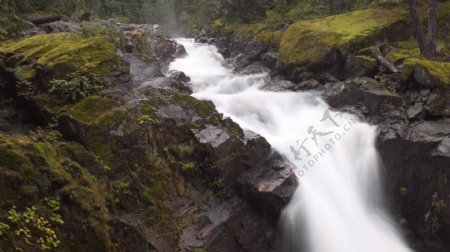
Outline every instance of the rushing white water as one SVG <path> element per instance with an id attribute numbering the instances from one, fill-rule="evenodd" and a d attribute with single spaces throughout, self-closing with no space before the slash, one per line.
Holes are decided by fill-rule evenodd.
<path id="1" fill-rule="evenodd" d="M 184 45 L 188 53 L 187 57 L 178 59 L 170 65 L 170 69 L 183 71 L 190 77 L 194 92 L 193 97 L 212 100 L 219 111 L 228 116 L 243 127 L 264 136 L 273 147 L 283 154 L 297 167 L 296 172 L 299 179 L 299 185 L 290 203 L 284 210 L 281 217 L 283 240 L 282 251 L 335 252 L 405 252 L 410 251 L 383 210 L 380 187 L 378 158 L 375 146 L 376 128 L 360 121 L 352 115 L 333 111 L 317 94 L 305 92 L 273 92 L 261 90 L 265 74 L 239 76 L 223 65 L 224 60 L 213 46 L 195 43 L 189 39 L 179 39 L 178 42 Z"/>

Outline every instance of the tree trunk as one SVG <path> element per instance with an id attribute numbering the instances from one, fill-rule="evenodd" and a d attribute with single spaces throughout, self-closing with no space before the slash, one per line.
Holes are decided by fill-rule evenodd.
<path id="1" fill-rule="evenodd" d="M 436 21 L 436 11 L 437 7 L 436 0 L 429 0 L 428 21 L 428 28 L 426 40 L 426 47 L 430 58 L 434 58 L 437 55 L 436 48 L 437 24 Z"/>
<path id="2" fill-rule="evenodd" d="M 174 0 L 174 8 L 175 18 L 175 22 L 176 26 L 179 26 L 180 24 L 180 17 L 182 9 L 181 6 L 180 0 Z"/>
<path id="3" fill-rule="evenodd" d="M 428 30 L 425 34 L 424 28 L 421 21 L 421 18 L 418 12 L 417 0 L 408 0 L 409 8 L 419 46 L 422 55 L 427 58 L 432 59 L 436 56 L 436 0 L 429 0 L 429 9 L 428 26 Z"/>
<path id="4" fill-rule="evenodd" d="M 45 16 L 34 18 L 29 18 L 28 21 L 36 25 L 39 25 L 44 24 L 61 20 L 63 18 L 59 15 L 48 15 L 50 16 Z"/>

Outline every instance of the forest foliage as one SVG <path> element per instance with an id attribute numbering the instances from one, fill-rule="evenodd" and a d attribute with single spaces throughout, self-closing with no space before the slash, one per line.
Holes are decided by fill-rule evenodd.
<path id="1" fill-rule="evenodd" d="M 270 22 L 281 23 L 289 20 L 306 19 L 332 13 L 336 13 L 352 9 L 371 2 L 370 0 L 13 0 L 0 0 L 0 2 L 6 2 L 0 8 L 2 13 L 14 13 L 20 16 L 37 16 L 49 13 L 59 14 L 72 19 L 82 19 L 88 16 L 96 18 L 113 18 L 123 22 L 138 23 L 158 23 L 168 30 L 175 32 L 186 31 L 197 32 L 205 25 L 216 19 L 220 18 L 235 22 L 251 22 L 265 19 Z M 16 10 L 11 12 L 12 8 Z"/>

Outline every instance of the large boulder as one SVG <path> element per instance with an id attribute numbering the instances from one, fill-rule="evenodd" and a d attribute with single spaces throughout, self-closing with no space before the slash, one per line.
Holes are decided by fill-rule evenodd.
<path id="1" fill-rule="evenodd" d="M 450 63 L 444 62 L 430 61 L 430 60 L 415 58 L 407 58 L 403 63 L 403 73 L 405 78 L 410 78 L 412 77 L 421 85 L 428 88 L 441 87 L 448 89 L 450 88 Z"/>
<path id="2" fill-rule="evenodd" d="M 413 232 L 408 235 L 416 242 L 424 244 L 425 248 L 419 251 L 448 251 L 450 242 L 448 234 L 450 229 L 449 202 L 450 187 L 447 181 L 450 174 L 450 136 L 449 119 L 445 120 L 418 122 L 409 125 L 404 123 L 391 123 L 387 122 L 380 125 L 380 134 L 377 140 L 377 146 L 385 168 L 387 182 L 390 198 L 406 221 L 406 226 Z"/>
<path id="3" fill-rule="evenodd" d="M 56 33 L 47 35 L 37 35 L 23 40 L 4 43 L 0 49 L 0 57 L 4 63 L 0 65 L 0 71 L 8 80 L 8 89 L 13 92 L 12 96 L 17 97 L 22 106 L 32 111 L 31 115 L 34 119 L 43 123 L 47 120 L 73 98 L 78 99 L 79 93 L 75 93 L 68 99 L 66 94 L 54 93 L 50 94 L 52 80 L 64 80 L 68 81 L 75 78 L 90 78 L 91 82 L 95 81 L 105 86 L 111 86 L 122 82 L 119 77 L 128 73 L 129 65 L 120 58 L 115 47 L 104 39 L 100 37 L 82 38 L 66 33 Z M 74 92 L 78 92 L 77 87 L 73 86 Z M 87 91 L 84 95 L 89 95 Z M 93 93 L 95 90 L 88 91 Z"/>
<path id="4" fill-rule="evenodd" d="M 380 116 L 400 119 L 405 117 L 405 102 L 402 96 L 400 96 L 389 91 L 379 82 L 373 79 L 365 77 L 348 80 L 343 82 L 333 83 L 330 84 L 325 87 L 325 91 L 322 96 L 333 108 L 340 108 L 351 105 L 352 106 L 362 106 L 366 111 L 366 115 L 371 116 Z"/>
<path id="5" fill-rule="evenodd" d="M 166 66 L 171 61 L 177 57 L 185 55 L 186 52 L 183 46 L 178 44 L 174 41 L 166 39 L 163 35 L 158 25 L 142 24 L 119 24 L 119 27 L 125 39 L 125 50 L 130 53 L 135 53 L 143 59 L 150 62 L 154 61 L 158 61 L 161 65 Z"/>
<path id="6" fill-rule="evenodd" d="M 286 67 L 291 68 L 299 66 L 306 67 L 310 70 L 316 71 L 325 70 L 333 70 L 337 74 L 341 74 L 344 72 L 342 68 L 345 61 L 345 57 L 355 51 L 368 46 L 377 42 L 383 42 L 395 40 L 408 37 L 411 33 L 408 13 L 406 10 L 394 9 L 380 9 L 370 8 L 368 9 L 354 11 L 347 13 L 310 20 L 302 20 L 295 23 L 288 28 L 282 37 L 280 47 L 280 60 Z"/>

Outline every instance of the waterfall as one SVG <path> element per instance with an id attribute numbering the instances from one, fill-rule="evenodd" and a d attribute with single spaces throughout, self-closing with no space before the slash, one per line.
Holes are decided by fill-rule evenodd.
<path id="1" fill-rule="evenodd" d="M 267 74 L 237 75 L 224 66 L 224 60 L 214 46 L 196 43 L 190 39 L 180 39 L 177 41 L 185 46 L 188 56 L 176 60 L 170 65 L 170 69 L 184 71 L 191 79 L 194 97 L 213 101 L 218 111 L 231 118 L 242 127 L 262 135 L 277 150 L 288 158 L 291 163 L 295 164 L 299 185 L 291 201 L 282 212 L 280 222 L 283 239 L 282 251 L 291 252 L 305 251 L 310 252 L 406 252 L 411 250 L 402 239 L 394 224 L 386 213 L 382 202 L 378 155 L 375 147 L 376 127 L 360 121 L 355 116 L 332 109 L 314 92 L 276 92 L 261 90 Z"/>

